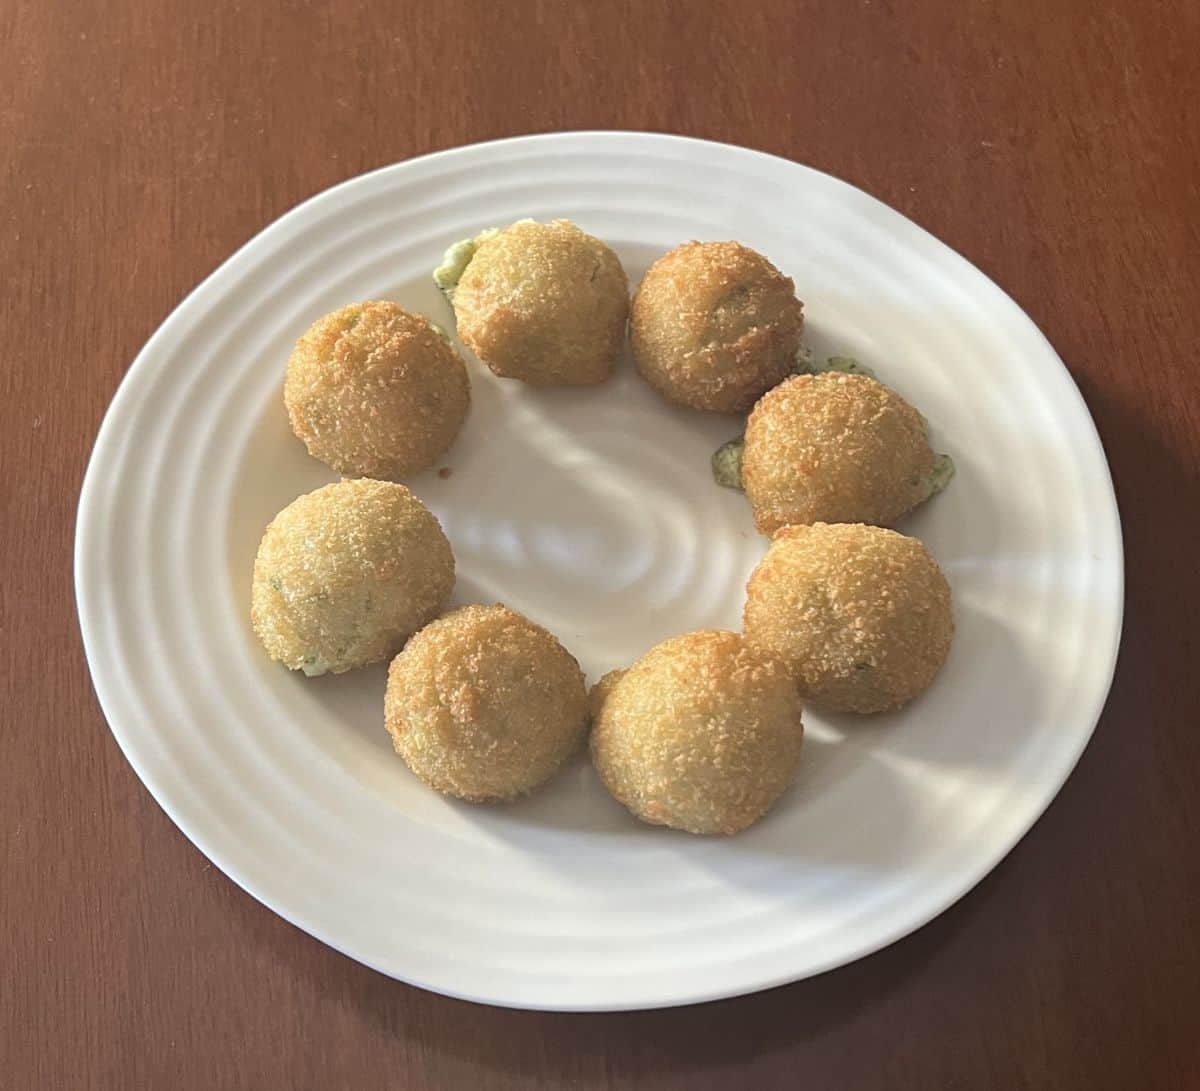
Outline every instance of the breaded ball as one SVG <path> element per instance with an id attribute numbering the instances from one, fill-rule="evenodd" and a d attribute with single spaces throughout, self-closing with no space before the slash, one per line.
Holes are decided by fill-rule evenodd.
<path id="1" fill-rule="evenodd" d="M 656 645 L 621 676 L 605 675 L 593 700 L 598 709 L 591 736 L 592 760 L 603 782 L 613 796 L 641 820 L 699 834 L 734 834 L 757 821 L 792 782 L 797 769 L 803 734 L 800 699 L 785 663 L 748 647 L 739 634 L 709 629 L 673 638 Z"/>
<path id="2" fill-rule="evenodd" d="M 577 662 L 551 633 L 503 605 L 472 606 L 460 608 L 433 622 L 412 638 L 390 665 L 385 703 L 385 722 L 397 753 L 417 776 L 435 790 L 472 802 L 503 801 L 528 793 L 550 778 L 580 745 L 586 733 L 588 708 L 585 678 Z"/>
<path id="3" fill-rule="evenodd" d="M 926 689 L 947 657 L 954 631 L 949 585 L 935 562 L 919 540 L 872 525 L 818 523 L 810 526 L 791 526 L 779 531 L 749 580 L 743 622 L 746 640 L 754 647 L 785 659 L 796 675 L 802 696 L 832 710 L 866 713 L 896 709 Z"/>
<path id="4" fill-rule="evenodd" d="M 297 343 L 287 363 L 285 402 L 293 431 L 305 443 L 310 454 L 343 474 L 396 480 L 426 468 L 449 448 L 462 427 L 471 400 L 466 365 L 443 334 L 428 320 L 385 300 L 347 306 L 316 321 Z"/>
<path id="5" fill-rule="evenodd" d="M 667 253 L 652 265 L 636 290 L 631 311 L 631 344 L 637 368 L 650 385 L 671 402 L 694 408 L 725 413 L 741 413 L 750 409 L 758 398 L 792 373 L 798 353 L 803 322 L 803 305 L 795 296 L 794 283 L 759 253 L 735 242 L 688 242 Z"/>
<path id="6" fill-rule="evenodd" d="M 615 669 L 607 672 L 593 685 L 589 693 L 589 709 L 590 719 L 594 722 L 599 716 L 606 700 L 612 689 L 628 671 L 624 669 Z"/>
<path id="7" fill-rule="evenodd" d="M 264 534 L 254 564 L 251 617 L 254 629 L 272 659 L 312 676 L 330 672 L 339 673 L 388 658 L 408 637 L 438 613 L 453 588 L 455 565 L 451 547 L 437 520 L 404 485 L 362 479 L 329 484 L 295 500 L 276 516 Z"/>
<path id="8" fill-rule="evenodd" d="M 606 381 L 624 344 L 629 306 L 627 278 L 615 253 L 605 244 L 564 219 L 545 224 L 524 220 L 466 245 L 473 248 L 456 283 L 443 277 L 437 281 L 451 291 L 459 338 L 496 374 L 538 386 L 591 385 Z"/>
<path id="9" fill-rule="evenodd" d="M 928 498 L 935 489 L 935 459 L 921 415 L 893 390 L 866 376 L 835 372 L 791 377 L 762 397 L 748 419 L 741 463 L 741 479 L 760 532 L 768 536 L 783 525 L 822 522 L 856 522 L 889 525 Z"/>

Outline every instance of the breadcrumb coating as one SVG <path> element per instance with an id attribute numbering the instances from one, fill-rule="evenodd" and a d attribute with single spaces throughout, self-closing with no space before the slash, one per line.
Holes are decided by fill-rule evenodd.
<path id="1" fill-rule="evenodd" d="M 592 687 L 589 694 L 589 714 L 592 722 L 599 718 L 604 704 L 616 683 L 628 672 L 624 669 L 614 669 L 604 674 Z"/>
<path id="2" fill-rule="evenodd" d="M 948 655 L 954 631 L 949 584 L 919 540 L 872 525 L 817 523 L 810 526 L 790 526 L 779 531 L 749 581 L 742 625 L 747 642 L 786 661 L 795 673 L 802 696 L 832 710 L 866 713 L 895 709 L 926 690 Z"/>
<path id="3" fill-rule="evenodd" d="M 437 520 L 404 485 L 362 479 L 329 484 L 295 500 L 274 518 L 261 540 L 254 566 L 251 616 L 253 628 L 271 658 L 311 675 L 342 672 L 385 659 L 439 611 L 454 586 L 454 554 Z"/>
<path id="4" fill-rule="evenodd" d="M 453 290 L 453 300 L 459 337 L 496 375 L 518 379 L 536 386 L 591 385 L 606 381 L 624 344 L 629 306 L 627 278 L 618 258 L 608 246 L 564 219 L 545 224 L 524 220 L 481 240 Z"/>
<path id="5" fill-rule="evenodd" d="M 728 413 L 748 411 L 759 397 L 791 374 L 799 351 L 804 306 L 795 296 L 794 283 L 761 255 L 737 242 L 686 242 L 657 260 L 642 279 L 633 299 L 630 328 L 631 344 L 637 368 L 650 385 L 670 401 L 693 408 Z"/>
<path id="6" fill-rule="evenodd" d="M 890 524 L 927 499 L 933 491 L 934 458 L 922 416 L 896 392 L 867 376 L 832 372 L 791 377 L 762 397 L 748 419 L 741 465 L 741 479 L 760 532 L 769 536 L 782 526 L 817 522 Z"/>
<path id="7" fill-rule="evenodd" d="M 610 793 L 641 820 L 699 834 L 735 834 L 757 821 L 792 782 L 797 771 L 803 734 L 801 703 L 786 664 L 747 646 L 739 634 L 706 629 L 661 642 L 626 671 L 604 676 L 592 698 L 598 713 L 590 738 L 593 763 Z"/>
<path id="8" fill-rule="evenodd" d="M 526 794 L 550 778 L 582 743 L 589 718 L 585 678 L 577 662 L 551 633 L 503 605 L 458 608 L 422 629 L 395 658 L 390 666 L 385 702 L 385 723 L 396 751 L 414 773 L 435 790 L 472 802 L 503 801 Z"/>
<path id="9" fill-rule="evenodd" d="M 470 402 L 469 378 L 462 359 L 435 324 L 388 301 L 374 301 L 345 307 L 316 321 L 297 343 L 288 361 L 284 395 L 292 430 L 305 442 L 310 454 L 343 474 L 395 480 L 425 469 L 450 447 L 463 425 Z"/>

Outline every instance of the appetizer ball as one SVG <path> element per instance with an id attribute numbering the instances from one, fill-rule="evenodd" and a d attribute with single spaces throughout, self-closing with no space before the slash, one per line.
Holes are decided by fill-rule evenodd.
<path id="1" fill-rule="evenodd" d="M 893 390 L 864 375 L 829 372 L 791 377 L 765 395 L 755 407 L 747 423 L 740 467 L 741 479 L 760 532 L 769 535 L 784 525 L 823 522 L 856 522 L 889 525 L 924 501 L 948 481 L 948 459 L 935 459 L 922 416 Z"/>
<path id="2" fill-rule="evenodd" d="M 292 428 L 313 456 L 346 475 L 391 479 L 403 478 L 429 466 L 455 441 L 469 407 L 469 382 L 465 365 L 443 334 L 429 321 L 390 302 L 380 301 L 348 306 L 316 321 L 297 343 L 287 364 L 285 402 Z"/>
<path id="3" fill-rule="evenodd" d="M 593 699 L 598 709 L 591 736 L 591 753 L 596 770 L 611 794 L 641 820 L 699 834 L 734 834 L 756 822 L 792 782 L 798 765 L 803 732 L 800 699 L 785 663 L 749 647 L 740 635 L 722 631 L 699 631 L 659 643 L 623 674 L 604 676 Z"/>
<path id="4" fill-rule="evenodd" d="M 589 712 L 590 718 L 593 722 L 598 719 L 602 710 L 604 703 L 614 687 L 628 671 L 624 669 L 614 669 L 604 674 L 592 687 L 589 693 Z"/>
<path id="5" fill-rule="evenodd" d="M 385 703 L 385 722 L 397 753 L 417 776 L 434 789 L 470 802 L 504 801 L 526 794 L 550 778 L 583 741 L 589 717 L 585 678 L 577 662 L 549 632 L 503 605 L 462 607 L 433 622 L 412 638 L 390 665 Z"/>
<path id="6" fill-rule="evenodd" d="M 331 484 L 296 499 L 274 518 L 263 536 L 254 565 L 251 614 L 254 630 L 272 659 L 312 676 L 328 672 L 339 673 L 385 659 L 396 651 L 409 636 L 437 614 L 453 588 L 455 564 L 451 548 L 436 519 L 404 485 L 364 479 Z"/>
<path id="7" fill-rule="evenodd" d="M 760 396 L 791 374 L 800 346 L 804 307 L 795 295 L 793 283 L 760 254 L 735 242 L 688 242 L 662 256 L 647 272 L 633 298 L 630 328 L 633 355 L 640 374 L 666 399 L 688 407 L 726 413 L 741 413 L 750 409 Z"/>
<path id="8" fill-rule="evenodd" d="M 544 224 L 525 219 L 504 230 L 485 234 L 448 250 L 445 264 L 435 272 L 435 281 L 451 295 L 460 339 L 497 375 L 518 379 L 536 386 L 596 385 L 607 379 L 624 343 L 629 304 L 627 279 L 613 250 L 564 219 Z"/>
<path id="9" fill-rule="evenodd" d="M 938 566 L 919 540 L 867 524 L 819 524 L 781 529 L 749 580 L 743 623 L 745 638 L 751 646 L 784 659 L 794 671 L 802 697 L 833 710 L 867 713 L 895 709 L 924 691 L 947 657 L 954 631 L 949 587 Z"/>

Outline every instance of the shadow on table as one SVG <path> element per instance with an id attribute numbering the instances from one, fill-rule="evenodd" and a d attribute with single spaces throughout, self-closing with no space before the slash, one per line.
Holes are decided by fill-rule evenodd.
<path id="1" fill-rule="evenodd" d="M 293 965 L 314 992 L 323 994 L 338 1007 L 350 1007 L 389 1036 L 408 1054 L 430 1054 L 437 1060 L 431 1070 L 463 1072 L 463 1086 L 470 1086 L 473 1073 L 503 1073 L 513 1085 L 533 1088 L 582 1086 L 587 1076 L 614 1063 L 625 1073 L 631 1064 L 641 1071 L 660 1069 L 679 1075 L 765 1059 L 871 1013 L 912 980 L 963 927 L 979 904 L 970 898 L 909 937 L 863 960 L 808 980 L 743 997 L 678 1008 L 614 1013 L 549 1013 L 496 1008 L 431 994 L 382 976 L 297 933 L 276 919 L 260 935 L 281 961 Z"/>

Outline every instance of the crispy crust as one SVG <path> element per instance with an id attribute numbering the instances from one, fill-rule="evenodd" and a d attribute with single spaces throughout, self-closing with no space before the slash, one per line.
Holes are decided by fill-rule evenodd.
<path id="1" fill-rule="evenodd" d="M 785 663 L 748 647 L 739 634 L 707 629 L 661 642 L 623 674 L 612 673 L 601 680 L 597 716 L 591 735 L 591 758 L 609 792 L 641 820 L 699 834 L 733 834 L 751 825 L 765 813 L 794 779 L 802 741 L 801 704 Z"/>
<path id="2" fill-rule="evenodd" d="M 782 528 L 749 579 L 743 622 L 746 640 L 757 649 L 784 658 L 795 673 L 801 694 L 812 703 L 836 710 L 866 713 L 896 709 L 926 689 L 947 657 L 954 631 L 949 584 L 920 541 L 873 525 L 819 524 Z"/>
<path id="3" fill-rule="evenodd" d="M 261 540 L 254 566 L 251 615 L 254 630 L 271 657 L 292 669 L 306 669 L 309 673 L 342 672 L 387 658 L 414 632 L 436 615 L 453 588 L 455 564 L 451 547 L 436 519 L 404 485 L 363 479 L 330 484 L 296 499 L 274 518 Z"/>
<path id="4" fill-rule="evenodd" d="M 284 395 L 292 429 L 312 455 L 344 474 L 396 480 L 428 467 L 453 443 L 465 419 L 470 401 L 469 381 L 463 360 L 428 320 L 387 301 L 372 301 L 343 308 L 316 321 L 298 341 L 288 361 Z"/>
<path id="5" fill-rule="evenodd" d="M 552 776 L 580 745 L 586 732 L 588 716 L 586 684 L 578 663 L 549 632 L 501 604 L 489 607 L 467 606 L 445 615 L 414 636 L 390 665 L 385 702 L 385 723 L 396 751 L 414 773 L 435 790 L 472 802 L 502 801 L 528 793 Z"/>
<path id="6" fill-rule="evenodd" d="M 604 674 L 592 687 L 589 694 L 589 712 L 590 718 L 593 723 L 599 718 L 605 703 L 614 686 L 621 680 L 628 671 L 624 669 L 614 669 Z"/>
<path id="7" fill-rule="evenodd" d="M 482 243 L 460 278 L 453 297 L 459 337 L 495 374 L 539 386 L 592 385 L 606 381 L 624 344 L 629 304 L 627 279 L 618 258 L 608 246 L 564 219 L 545 224 L 522 220 Z"/>
<path id="8" fill-rule="evenodd" d="M 726 413 L 746 412 L 764 392 L 791 374 L 799 347 L 803 323 L 803 304 L 796 298 L 793 281 L 778 271 L 764 256 L 736 242 L 692 242 L 674 248 L 651 266 L 635 293 L 631 313 L 631 344 L 637 368 L 650 385 L 670 401 L 693 408 Z"/>
<path id="9" fill-rule="evenodd" d="M 784 525 L 823 522 L 890 524 L 927 499 L 934 459 L 924 423 L 917 411 L 895 392 L 867 376 L 833 372 L 792 377 L 763 396 L 748 419 L 742 461 L 742 480 L 759 532 L 769 535 Z"/>

